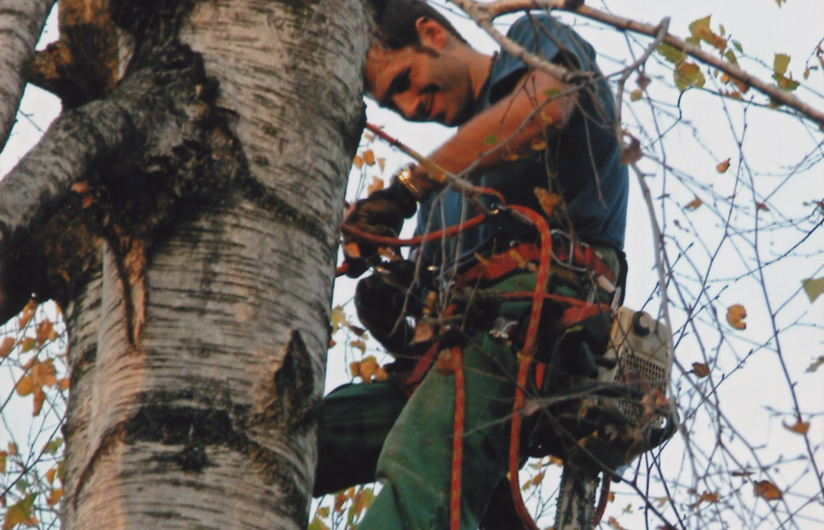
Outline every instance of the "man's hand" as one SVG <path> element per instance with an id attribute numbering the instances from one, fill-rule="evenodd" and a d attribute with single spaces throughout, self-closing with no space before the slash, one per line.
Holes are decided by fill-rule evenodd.
<path id="1" fill-rule="evenodd" d="M 368 198 L 357 201 L 346 217 L 345 224 L 371 234 L 390 237 L 397 237 L 401 230 L 405 219 L 412 217 L 417 209 L 415 198 L 409 190 L 394 179 L 388 188 L 374 192 Z M 378 253 L 378 246 L 350 235 L 344 234 L 344 245 L 357 244 L 359 256 L 353 256 L 345 252 L 345 258 L 348 266 L 347 277 L 356 278 L 363 274 L 371 265 L 380 261 Z"/>

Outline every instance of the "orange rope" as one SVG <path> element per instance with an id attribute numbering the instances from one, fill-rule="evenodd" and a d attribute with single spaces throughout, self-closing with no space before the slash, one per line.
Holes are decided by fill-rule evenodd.
<path id="1" fill-rule="evenodd" d="M 487 214 L 482 213 L 460 224 L 450 227 L 446 229 L 435 231 L 428 234 L 407 239 L 375 235 L 364 231 L 347 224 L 341 224 L 341 231 L 350 235 L 378 244 L 391 247 L 410 246 L 419 246 L 425 243 L 438 240 L 444 237 L 449 237 L 469 228 L 479 225 L 487 219 Z"/>
<path id="2" fill-rule="evenodd" d="M 530 367 L 535 353 L 535 345 L 547 281 L 549 276 L 551 260 L 551 236 L 548 224 L 543 217 L 536 212 L 528 208 L 517 206 L 508 206 L 512 209 L 527 217 L 539 231 L 541 252 L 535 287 L 533 294 L 533 304 L 523 350 L 519 353 L 520 361 L 513 412 L 510 442 L 509 467 L 509 476 L 513 499 L 516 510 L 526 528 L 530 530 L 539 530 L 525 506 L 522 498 L 519 480 L 519 456 L 520 434 L 522 420 L 521 411 L 525 400 L 524 392 Z"/>
<path id="3" fill-rule="evenodd" d="M 461 486 L 462 454 L 465 408 L 466 401 L 464 377 L 461 348 L 456 346 L 452 348 L 452 356 L 455 375 L 455 408 L 453 432 L 453 446 L 450 503 L 450 530 L 460 530 L 460 522 Z"/>

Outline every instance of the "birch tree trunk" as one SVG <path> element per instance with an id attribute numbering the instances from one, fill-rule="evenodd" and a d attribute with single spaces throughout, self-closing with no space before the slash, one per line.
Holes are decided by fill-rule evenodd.
<path id="1" fill-rule="evenodd" d="M 120 58 L 131 58 L 124 78 L 110 95 L 61 115 L 38 145 L 0 184 L 0 255 L 15 257 L 0 264 L 7 278 L 38 262 L 42 275 L 31 289 L 57 300 L 64 309 L 70 337 L 71 392 L 66 425 L 66 468 L 62 528 L 300 528 L 306 526 L 316 458 L 316 422 L 322 397 L 332 283 L 345 180 L 363 122 L 361 71 L 367 45 L 366 5 L 352 0 L 297 2 L 262 0 L 110 0 L 111 18 L 129 38 L 119 40 Z"/>

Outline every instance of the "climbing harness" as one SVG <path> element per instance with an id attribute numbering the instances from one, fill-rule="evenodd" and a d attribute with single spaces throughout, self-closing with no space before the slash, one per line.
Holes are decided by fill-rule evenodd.
<path id="1" fill-rule="evenodd" d="M 587 374 L 597 376 L 597 382 L 616 382 L 625 377 L 650 378 L 648 366 L 665 367 L 656 386 L 665 394 L 672 356 L 665 346 L 669 331 L 656 322 L 649 324 L 655 330 L 647 329 L 647 334 L 655 338 L 641 354 L 653 352 L 644 359 L 637 360 L 635 368 L 624 366 L 621 361 L 637 357 L 640 342 L 628 340 L 633 330 L 628 328 L 626 317 L 628 310 L 620 308 L 614 320 L 611 305 L 546 292 L 552 264 L 577 274 L 590 274 L 593 283 L 615 289 L 615 280 L 610 269 L 590 246 L 575 243 L 563 231 L 551 230 L 544 216 L 527 207 L 505 204 L 503 198 L 496 190 L 471 186 L 466 182 L 462 191 L 469 192 L 479 214 L 459 225 L 408 239 L 377 236 L 344 224 L 340 229 L 351 237 L 386 247 L 416 246 L 450 237 L 486 221 L 495 215 L 509 214 L 535 227 L 540 239 L 539 245 L 516 244 L 507 252 L 485 258 L 460 276 L 452 288 L 464 288 L 483 280 L 494 280 L 523 267 L 524 262 L 537 263 L 534 291 L 496 293 L 499 298 L 531 300 L 531 310 L 521 349 L 516 353 L 519 362 L 510 431 L 509 478 L 515 509 L 528 530 L 539 530 L 523 503 L 519 477 L 522 416 L 530 371 L 534 366 L 535 388 L 542 389 L 547 371 L 547 363 L 536 361 L 538 333 L 545 299 L 566 306 L 558 325 L 563 329 L 582 328 L 588 319 L 606 321 L 607 331 L 612 337 L 611 346 Z M 411 396 L 442 351 L 451 353 L 451 366 L 455 376 L 455 405 L 450 497 L 450 530 L 459 530 L 460 520 L 462 445 L 466 396 L 461 347 L 443 336 L 451 328 L 444 326 L 427 351 L 422 355 L 405 381 L 405 388 Z M 600 498 L 592 526 L 597 526 L 604 510 L 611 480 L 605 469 Z M 642 423 L 637 407 L 629 400 L 618 399 L 617 408 L 638 425 Z M 672 434 L 672 418 L 667 418 L 667 429 L 659 429 L 657 439 L 639 448 L 638 453 L 661 443 Z M 585 437 L 583 451 L 597 461 L 597 434 Z M 458 308 L 454 303 L 442 312 L 438 320 L 441 324 L 457 314 Z M 491 210 L 482 205 L 477 198 L 491 194 L 496 200 L 496 207 Z M 592 406 L 601 405 L 603 401 L 598 399 L 586 400 Z M 587 345 L 583 342 L 585 357 L 593 357 Z M 345 265 L 338 268 L 338 276 L 345 272 Z M 382 131 L 370 129 L 383 137 Z M 392 138 L 393 145 L 403 145 Z"/>

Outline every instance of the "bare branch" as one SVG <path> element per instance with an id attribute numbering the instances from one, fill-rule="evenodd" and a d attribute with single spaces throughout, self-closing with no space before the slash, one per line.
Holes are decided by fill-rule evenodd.
<path id="1" fill-rule="evenodd" d="M 12 128 L 26 82 L 25 71 L 35 52 L 35 47 L 55 0 L 0 0 L 0 151 L 5 145 Z"/>
<path id="2" fill-rule="evenodd" d="M 579 3 L 560 0 L 501 0 L 483 5 L 477 4 L 471 0 L 451 0 L 465 11 L 498 42 L 503 46 L 503 36 L 495 30 L 491 23 L 492 19 L 503 14 L 532 9 L 563 9 L 619 29 L 656 37 L 660 27 L 613 15 L 584 5 L 574 7 Z M 663 41 L 701 62 L 718 69 L 732 78 L 753 88 L 781 104 L 794 109 L 809 119 L 818 123 L 824 129 L 824 112 L 805 103 L 795 96 L 774 85 L 768 83 L 732 64 L 674 36 L 667 34 Z M 519 53 L 517 56 L 530 66 L 535 67 L 547 72 L 561 80 L 566 81 L 569 72 L 551 72 L 546 65 L 532 64 L 533 57 L 522 57 Z M 518 46 L 508 42 L 506 46 Z"/>
<path id="3" fill-rule="evenodd" d="M 591 72 L 577 72 L 557 64 L 551 63 L 531 53 L 498 31 L 492 24 L 493 19 L 500 14 L 506 12 L 543 7 L 548 8 L 561 7 L 566 3 L 561 0 L 545 0 L 540 6 L 533 2 L 522 2 L 530 5 L 509 10 L 505 7 L 501 8 L 498 2 L 491 4 L 483 4 L 477 3 L 472 0 L 449 0 L 463 10 L 501 46 L 503 50 L 520 59 L 528 66 L 545 72 L 563 82 L 568 83 L 584 80 L 589 80 L 593 77 Z M 517 3 L 506 0 L 506 4 Z"/>

